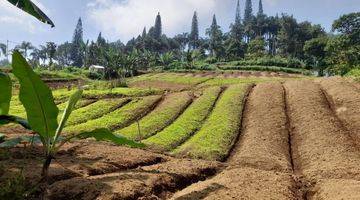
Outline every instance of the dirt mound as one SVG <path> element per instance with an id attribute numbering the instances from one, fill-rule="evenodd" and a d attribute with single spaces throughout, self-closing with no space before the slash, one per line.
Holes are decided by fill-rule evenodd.
<path id="1" fill-rule="evenodd" d="M 312 200 L 313 199 L 339 200 L 340 199 L 355 200 L 360 199 L 360 181 L 353 180 L 337 179 L 332 179 L 328 180 L 325 180 L 320 182 L 309 195 L 308 199 Z M 311 193 L 312 193 L 314 194 L 312 196 Z"/>
<path id="2" fill-rule="evenodd" d="M 279 173 L 271 171 L 266 171 L 250 168 L 235 168 L 237 169 L 226 170 L 215 177 L 209 180 L 195 184 L 175 194 L 172 199 L 175 200 L 187 200 L 202 199 L 206 200 L 231 199 L 295 199 L 295 195 L 292 191 L 294 187 L 294 183 L 292 181 L 292 177 L 288 174 Z"/>
<path id="3" fill-rule="evenodd" d="M 360 92 L 356 88 L 353 83 L 350 83 L 345 80 L 341 78 L 337 77 L 338 78 L 334 78 L 322 79 L 320 82 L 321 87 L 324 89 L 327 96 L 331 103 L 332 108 L 336 113 L 336 114 L 357 141 L 358 144 L 360 144 Z"/>
<path id="4" fill-rule="evenodd" d="M 258 169 L 288 172 L 292 172 L 289 150 L 288 131 L 286 126 L 287 120 L 285 113 L 284 91 L 280 83 L 264 83 L 254 87 L 248 98 L 245 108 L 244 116 L 240 140 L 234 149 L 231 157 L 229 161 L 229 165 L 250 166 Z"/>
<path id="5" fill-rule="evenodd" d="M 166 199 L 175 192 L 193 183 L 197 182 L 215 174 L 221 169 L 223 165 L 217 162 L 194 160 L 178 159 L 137 149 L 115 146 L 108 143 L 100 143 L 89 140 L 67 144 L 64 148 L 55 158 L 50 167 L 50 177 L 48 183 L 50 184 L 48 196 L 49 199 L 131 199 Z M 8 157 L 1 156 L 0 165 L 4 166 L 4 170 L 0 174 L 0 180 L 5 181 L 13 171 L 22 172 L 29 186 L 34 185 L 40 180 L 40 176 L 42 164 L 42 148 L 36 146 L 31 149 L 17 148 L 10 149 L 5 153 L 0 154 Z"/>
<path id="6" fill-rule="evenodd" d="M 318 85 L 310 81 L 291 81 L 285 83 L 291 128 L 291 134 L 293 149 L 293 157 L 296 170 L 301 172 L 309 181 L 315 181 L 332 178 L 355 179 L 360 180 L 360 153 L 352 141 L 348 132 L 344 128 L 331 110 L 326 98 Z"/>

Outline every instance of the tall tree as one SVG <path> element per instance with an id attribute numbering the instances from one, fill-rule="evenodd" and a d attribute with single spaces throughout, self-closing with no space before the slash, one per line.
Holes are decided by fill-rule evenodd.
<path id="1" fill-rule="evenodd" d="M 71 65 L 71 53 L 70 55 L 71 47 L 72 47 L 71 43 L 65 42 L 65 43 L 58 46 L 55 56 L 56 60 L 60 63 L 59 64 L 63 66 L 67 66 Z"/>
<path id="2" fill-rule="evenodd" d="M 26 59 L 28 56 L 28 51 L 34 48 L 34 46 L 29 42 L 23 41 L 21 44 L 16 46 L 15 49 L 21 50 L 20 51 Z"/>
<path id="3" fill-rule="evenodd" d="M 6 56 L 7 52 L 7 48 L 6 44 L 0 43 L 0 57 L 1 55 Z"/>
<path id="4" fill-rule="evenodd" d="M 155 21 L 154 32 L 154 38 L 158 40 L 161 38 L 162 34 L 162 23 L 160 13 L 160 11 L 157 16 Z"/>
<path id="5" fill-rule="evenodd" d="M 257 15 L 259 16 L 264 15 L 263 7 L 262 0 L 259 0 L 258 12 Z"/>
<path id="6" fill-rule="evenodd" d="M 235 24 L 241 24 L 241 13 L 240 4 L 240 0 L 238 0 L 237 3 L 236 9 Z"/>
<path id="7" fill-rule="evenodd" d="M 49 59 L 49 66 L 50 68 L 53 64 L 53 60 L 55 56 L 56 50 L 57 45 L 53 42 L 47 42 L 46 45 L 47 56 Z"/>
<path id="8" fill-rule="evenodd" d="M 253 16 L 252 3 L 252 1 L 250 0 L 246 0 L 245 6 L 244 17 L 244 23 L 247 23 L 251 21 Z"/>
<path id="9" fill-rule="evenodd" d="M 83 41 L 83 32 L 82 21 L 80 17 L 77 24 L 77 25 L 75 29 L 72 42 L 71 55 L 72 64 L 75 66 L 80 67 L 83 65 L 83 56 L 82 47 L 84 42 Z"/>
<path id="10" fill-rule="evenodd" d="M 140 37 L 145 38 L 147 35 L 147 31 L 145 26 L 142 33 L 142 36 Z"/>
<path id="11" fill-rule="evenodd" d="M 223 34 L 220 28 L 220 26 L 218 26 L 216 18 L 216 16 L 214 13 L 212 24 L 207 30 L 206 33 L 209 37 L 209 49 L 211 53 L 211 55 L 217 58 L 218 58 L 222 57 L 224 52 L 223 41 Z"/>
<path id="12" fill-rule="evenodd" d="M 199 28 L 197 12 L 195 11 L 192 19 L 191 32 L 189 36 L 189 44 L 190 48 L 195 49 L 199 48 L 198 47 L 199 33 Z"/>

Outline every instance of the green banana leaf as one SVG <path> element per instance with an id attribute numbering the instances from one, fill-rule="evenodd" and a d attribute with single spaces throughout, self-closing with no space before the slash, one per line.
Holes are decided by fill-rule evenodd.
<path id="1" fill-rule="evenodd" d="M 15 123 L 20 125 L 29 130 L 31 130 L 31 128 L 29 124 L 26 119 L 21 118 L 16 116 L 6 115 L 0 115 L 0 125 L 5 125 L 11 123 Z"/>
<path id="2" fill-rule="evenodd" d="M 92 131 L 88 132 L 80 133 L 82 134 L 77 135 L 77 137 L 83 139 L 90 138 L 94 138 L 98 141 L 109 141 L 114 143 L 118 145 L 124 145 L 136 148 L 141 148 L 145 147 L 145 145 L 126 138 L 122 136 L 113 134 L 109 129 L 101 128 L 103 129 L 96 129 Z"/>
<path id="3" fill-rule="evenodd" d="M 12 85 L 10 77 L 7 74 L 0 72 L 0 93 L 1 91 L 0 100 L 0 115 L 7 115 L 9 111 L 10 106 L 10 102 L 12 94 Z"/>
<path id="4" fill-rule="evenodd" d="M 43 145 L 49 145 L 54 136 L 58 126 L 57 118 L 59 111 L 55 104 L 53 96 L 51 91 L 49 88 L 32 69 L 26 61 L 18 51 L 14 51 L 12 61 L 12 71 L 19 81 L 20 85 L 20 89 L 19 96 L 21 102 L 25 108 L 27 114 L 27 118 L 30 125 L 33 131 L 37 132 L 47 143 Z"/>
<path id="5" fill-rule="evenodd" d="M 42 22 L 51 25 L 51 27 L 52 27 L 56 26 L 54 24 L 49 17 L 38 8 L 34 3 L 29 0 L 6 0 L 17 7 L 22 10 L 33 16 Z"/>
<path id="6" fill-rule="evenodd" d="M 53 141 L 57 141 L 57 140 L 66 124 L 67 121 L 70 115 L 74 109 L 76 105 L 76 104 L 81 98 L 83 91 L 84 90 L 78 90 L 71 96 L 67 105 L 67 106 L 64 111 L 62 117 L 60 121 L 60 123 L 56 131 L 56 133 Z M 53 147 L 56 143 L 57 142 L 53 142 Z"/>

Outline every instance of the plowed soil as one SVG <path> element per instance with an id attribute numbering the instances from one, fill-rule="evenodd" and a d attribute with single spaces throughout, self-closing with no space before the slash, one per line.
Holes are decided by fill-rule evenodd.
<path id="1" fill-rule="evenodd" d="M 350 131 L 353 138 L 356 139 L 357 143 L 360 144 L 360 91 L 358 91 L 354 83 L 350 83 L 342 78 L 331 78 L 327 79 L 320 80 L 320 86 L 324 89 L 327 96 L 331 104 L 332 108 L 336 113 L 337 117 L 343 122 L 346 128 Z"/>
<path id="2" fill-rule="evenodd" d="M 199 199 L 216 200 L 241 199 L 260 200 L 303 200 L 307 199 L 320 200 L 360 199 L 360 92 L 355 83 L 340 78 L 309 80 L 289 80 L 283 83 L 273 82 L 256 84 L 245 101 L 239 132 L 239 136 L 225 162 L 207 161 L 188 158 L 181 159 L 140 149 L 115 146 L 109 143 L 86 140 L 70 143 L 57 155 L 50 168 L 49 188 L 47 199 L 86 200 L 101 199 L 105 200 L 112 199 L 152 199 L 195 200 Z M 0 185 L 11 175 L 22 170 L 27 184 L 34 186 L 40 179 L 42 148 L 19 145 L 18 147 L 9 149 L 0 149 Z M 0 129 L 11 136 L 25 132 L 21 128 L 7 126 Z M 223 76 L 213 72 L 201 74 L 203 76 Z M 234 73 L 228 75 L 234 77 L 240 74 Z M 269 76 L 278 76 L 271 72 Z"/>

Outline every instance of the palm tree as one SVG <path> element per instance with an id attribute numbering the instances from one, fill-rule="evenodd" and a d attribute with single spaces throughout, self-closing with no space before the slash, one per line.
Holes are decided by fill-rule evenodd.
<path id="1" fill-rule="evenodd" d="M 29 42 L 23 41 L 21 44 L 16 46 L 15 49 L 22 50 L 21 52 L 22 52 L 25 58 L 27 58 L 28 54 L 27 55 L 28 51 L 29 50 L 30 50 L 34 48 L 32 44 Z"/>
<path id="2" fill-rule="evenodd" d="M 50 68 L 53 64 L 53 60 L 55 56 L 57 45 L 53 42 L 47 42 L 46 45 L 46 52 L 47 56 L 49 59 L 49 66 Z"/>

